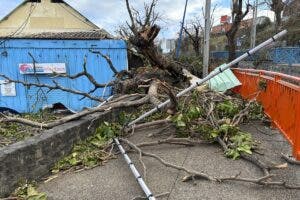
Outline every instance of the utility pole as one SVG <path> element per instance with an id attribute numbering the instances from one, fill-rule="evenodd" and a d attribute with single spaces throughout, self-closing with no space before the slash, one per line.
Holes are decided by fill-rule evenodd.
<path id="1" fill-rule="evenodd" d="M 188 2 L 188 0 L 186 0 L 185 3 L 183 16 L 180 29 L 179 37 L 176 50 L 176 59 L 180 58 L 179 57 L 180 49 L 181 47 L 182 35 L 184 24 L 185 19 L 186 9 Z"/>
<path id="2" fill-rule="evenodd" d="M 176 51 L 176 59 L 180 58 L 179 57 L 181 47 L 182 37 L 183 31 L 185 20 L 186 12 L 188 1 L 189 0 L 186 0 L 185 6 L 184 13 L 182 21 L 181 26 L 179 37 Z"/>
<path id="3" fill-rule="evenodd" d="M 256 34 L 257 30 L 256 32 L 257 22 L 257 18 L 258 4 L 258 0 L 255 0 L 255 4 L 253 8 L 253 16 L 252 25 L 251 36 L 251 40 L 250 49 L 254 48 L 256 44 Z"/>
<path id="4" fill-rule="evenodd" d="M 211 0 L 206 0 L 205 11 L 205 24 L 204 41 L 203 58 L 203 77 L 206 77 L 208 74 L 209 61 L 209 57 L 210 49 L 209 51 L 210 43 L 210 39 L 211 21 Z"/>

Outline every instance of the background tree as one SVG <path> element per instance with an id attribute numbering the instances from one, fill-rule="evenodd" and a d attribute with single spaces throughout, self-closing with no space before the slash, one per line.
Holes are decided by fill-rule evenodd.
<path id="1" fill-rule="evenodd" d="M 201 48 L 203 40 L 204 26 L 203 24 L 204 22 L 200 17 L 196 16 L 191 20 L 183 29 L 187 35 L 189 39 L 192 43 L 193 48 L 196 56 L 199 57 L 201 54 Z M 217 4 L 216 4 L 213 9 L 211 13 L 211 28 L 213 27 L 214 21 L 214 13 L 217 7 Z M 202 19 L 206 18 L 205 17 L 204 9 L 202 6 Z"/>
<path id="2" fill-rule="evenodd" d="M 196 16 L 194 20 L 193 20 L 188 24 L 184 27 L 183 26 L 184 31 L 187 35 L 192 44 L 193 48 L 194 51 L 196 56 L 199 57 L 201 53 L 200 51 L 201 47 L 201 45 L 203 37 L 203 33 L 204 29 L 202 25 L 201 20 L 198 18 Z"/>
<path id="3" fill-rule="evenodd" d="M 231 61 L 235 59 L 236 57 L 236 52 L 235 54 L 236 48 L 236 35 L 239 29 L 241 22 L 244 18 L 249 12 L 251 6 L 249 3 L 249 1 L 247 1 L 246 5 L 246 9 L 243 13 L 243 3 L 246 1 L 240 0 L 232 0 L 232 24 L 230 29 L 226 32 L 226 36 L 228 40 L 228 44 L 229 56 L 228 60 Z"/>
<path id="4" fill-rule="evenodd" d="M 272 12 L 273 11 L 275 14 L 275 31 L 277 32 L 280 28 L 282 24 L 282 13 L 284 9 L 285 5 L 282 0 L 267 0 L 267 4 L 268 4 Z"/>

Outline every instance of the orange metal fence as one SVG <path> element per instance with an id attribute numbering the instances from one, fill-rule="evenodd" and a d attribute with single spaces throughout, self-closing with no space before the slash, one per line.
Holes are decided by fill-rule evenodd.
<path id="1" fill-rule="evenodd" d="M 241 94 L 243 98 L 249 99 L 254 97 L 260 89 L 261 91 L 258 97 L 258 101 L 262 103 L 266 114 L 271 118 L 274 124 L 285 136 L 292 145 L 293 149 L 293 154 L 296 159 L 300 161 L 300 77 L 296 77 L 274 72 L 264 71 L 265 70 L 242 69 L 234 69 L 235 74 L 242 84 L 243 85 L 234 89 L 234 91 Z"/>

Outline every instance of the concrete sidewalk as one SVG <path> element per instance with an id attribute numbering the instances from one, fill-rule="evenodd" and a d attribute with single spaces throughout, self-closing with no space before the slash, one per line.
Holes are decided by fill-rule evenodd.
<path id="1" fill-rule="evenodd" d="M 194 185 L 191 181 L 187 183 L 180 180 L 187 174 L 163 166 L 155 160 L 151 158 L 143 158 L 148 169 L 146 182 L 154 194 L 170 192 L 170 195 L 159 199 L 181 200 L 224 199 L 238 200 L 243 199 L 247 200 L 262 199 L 286 199 L 284 200 L 300 199 L 300 191 L 277 188 L 270 188 L 247 183 L 236 183 L 228 182 L 220 184 L 202 180 L 197 180 Z M 112 160 L 103 166 L 95 168 L 91 170 L 61 175 L 57 178 L 49 182 L 40 185 L 39 190 L 47 193 L 49 199 L 58 200 L 117 200 L 132 199 L 138 196 L 143 196 L 143 193 L 121 155 L 118 159 Z M 262 175 L 260 170 L 252 164 L 241 160 L 235 161 L 225 158 L 220 148 L 216 145 L 205 145 L 194 147 L 185 147 L 164 145 L 143 148 L 145 151 L 157 154 L 167 161 L 178 165 L 182 165 L 187 168 L 205 172 L 214 176 L 233 176 L 240 172 L 242 177 L 250 177 L 254 178 Z M 282 136 L 277 132 L 266 128 L 259 124 L 247 125 L 242 127 L 243 130 L 251 132 L 260 143 L 268 160 L 277 163 L 284 163 L 280 158 L 280 152 L 286 153 L 290 151 L 290 146 Z M 300 167 L 290 165 L 287 169 L 271 171 L 274 174 L 279 174 L 278 178 L 283 178 L 294 184 L 300 183 Z M 146 136 L 157 131 L 159 127 L 149 130 L 139 130 L 128 140 L 137 143 L 154 140 Z M 141 174 L 143 171 L 138 162 L 137 155 L 133 154 L 129 154 L 133 161 L 137 166 Z M 260 133 L 262 129 L 266 134 Z"/>

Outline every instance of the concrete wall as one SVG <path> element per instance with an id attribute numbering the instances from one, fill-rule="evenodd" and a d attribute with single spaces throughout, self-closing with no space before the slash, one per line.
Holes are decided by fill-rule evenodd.
<path id="1" fill-rule="evenodd" d="M 87 20 L 87 19 L 74 9 L 65 3 L 51 3 L 51 0 L 41 0 L 41 3 L 36 3 L 28 2 L 23 3 L 8 15 L 0 21 L 0 36 L 10 35 L 18 29 L 22 30 L 22 34 L 31 33 L 53 31 L 69 31 L 84 30 L 88 30 L 99 29 L 96 25 Z"/>
<path id="2" fill-rule="evenodd" d="M 92 135 L 97 127 L 104 121 L 112 121 L 116 119 L 120 112 L 118 109 L 113 111 L 108 111 L 100 115 L 95 114 L 90 116 L 85 117 L 77 121 L 67 123 L 50 130 L 46 131 L 40 135 L 36 136 L 0 149 L 0 198 L 7 196 L 15 189 L 22 180 L 37 180 L 50 173 L 50 170 L 58 160 L 59 160 L 70 153 L 75 143 Z M 86 128 L 90 126 L 90 129 Z"/>

